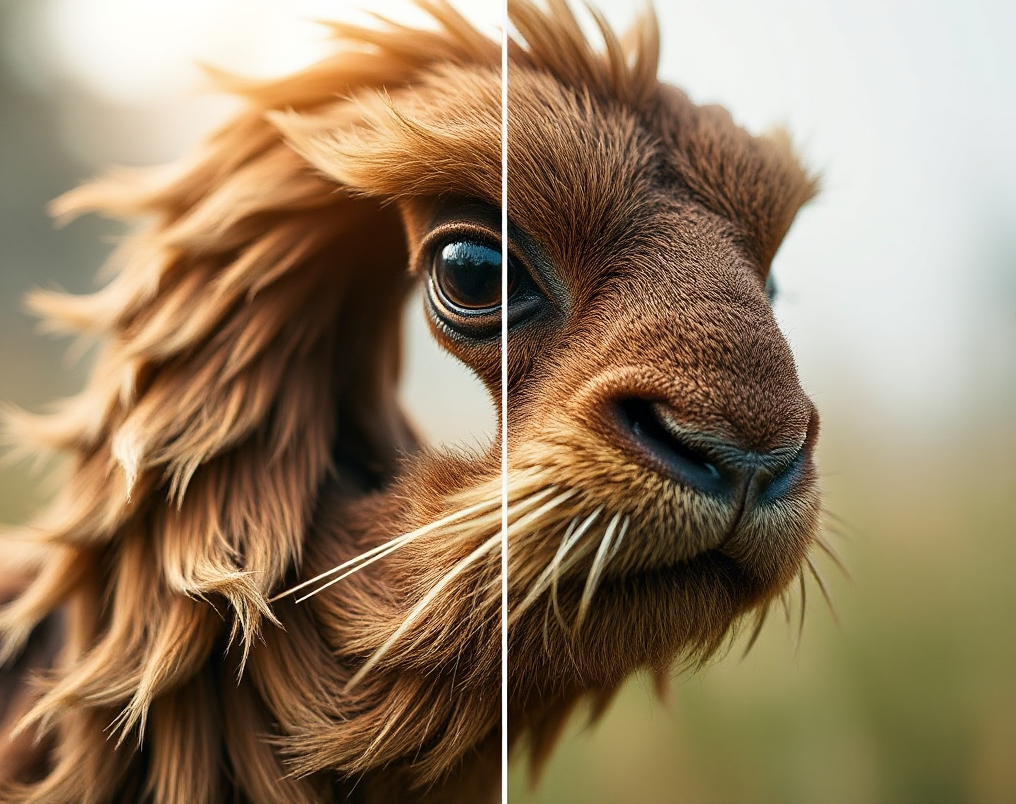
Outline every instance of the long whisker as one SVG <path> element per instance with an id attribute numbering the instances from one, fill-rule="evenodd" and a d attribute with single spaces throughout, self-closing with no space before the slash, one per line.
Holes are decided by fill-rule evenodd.
<path id="1" fill-rule="evenodd" d="M 752 650 L 762 630 L 772 606 L 772 601 L 770 600 L 758 611 L 753 629 L 746 646 L 742 654 L 742 660 Z"/>
<path id="2" fill-rule="evenodd" d="M 819 536 L 814 539 L 815 545 L 828 556 L 839 570 L 849 581 L 853 579 L 842 558 L 827 541 Z"/>
<path id="3" fill-rule="evenodd" d="M 409 533 L 398 536 L 287 590 L 272 598 L 272 602 L 294 593 L 316 582 L 345 569 L 346 571 L 296 600 L 297 604 L 302 602 L 375 562 L 386 557 L 407 544 L 433 532 L 439 528 L 457 523 L 474 515 L 488 513 L 499 508 L 501 501 L 494 499 L 479 503 L 456 512 Z M 510 506 L 515 511 L 526 510 L 551 494 L 556 489 L 547 488 L 528 496 Z"/>
<path id="4" fill-rule="evenodd" d="M 602 537 L 587 578 L 580 601 L 578 612 L 573 630 L 577 633 L 583 623 L 599 579 L 610 551 L 612 541 L 622 515 L 618 513 L 612 517 Z"/>
<path id="5" fill-rule="evenodd" d="M 409 533 L 400 535 L 293 587 L 271 598 L 269 602 L 274 602 L 337 573 L 342 574 L 295 601 L 301 602 L 376 561 L 389 555 L 405 545 L 442 527 L 456 523 L 478 514 L 487 513 L 500 508 L 500 498 L 493 498 L 455 512 Z M 544 499 L 557 489 L 550 487 L 541 490 L 513 503 L 509 508 L 515 511 L 525 510 Z"/>
<path id="6" fill-rule="evenodd" d="M 608 564 L 612 560 L 619 554 L 621 545 L 625 535 L 630 525 L 631 520 L 631 516 L 625 516 L 618 534 L 610 554 L 607 559 Z"/>
<path id="7" fill-rule="evenodd" d="M 814 563 L 809 556 L 805 556 L 805 562 L 811 574 L 815 579 L 824 598 L 835 623 L 839 626 L 840 622 L 838 615 L 825 582 Z"/>
<path id="8" fill-rule="evenodd" d="M 847 538 L 857 533 L 858 529 L 852 522 L 837 514 L 827 508 L 823 507 L 822 512 L 823 519 L 831 520 L 836 523 L 837 527 L 834 532 L 839 536 Z M 826 525 L 827 529 L 830 526 Z"/>
<path id="9" fill-rule="evenodd" d="M 300 603 L 316 595 L 349 576 L 395 552 L 406 544 L 418 537 L 418 534 L 409 534 L 408 538 L 404 536 L 399 539 L 388 542 L 384 545 L 386 549 L 355 565 L 350 569 L 300 597 L 296 598 L 296 603 Z M 346 562 L 347 567 L 350 563 L 356 562 Z"/>
<path id="10" fill-rule="evenodd" d="M 588 530 L 603 510 L 601 505 L 579 525 L 575 526 L 579 519 L 578 515 L 572 520 L 564 534 L 560 545 L 554 557 L 534 583 L 529 592 L 520 604 L 510 613 L 509 624 L 513 624 L 539 597 L 546 589 L 560 567 L 562 561 L 575 542 Z"/>
<path id="11" fill-rule="evenodd" d="M 800 609 L 797 638 L 798 649 L 803 641 L 803 636 L 807 607 L 807 593 L 806 589 L 805 576 L 802 568 L 798 568 L 798 578 L 800 593 Z"/>
<path id="12" fill-rule="evenodd" d="M 780 602 L 785 621 L 789 627 L 791 620 L 790 604 L 787 590 L 785 590 L 780 593 L 778 598 Z"/>
<path id="13" fill-rule="evenodd" d="M 563 492 L 537 509 L 519 517 L 508 525 L 507 536 L 511 536 L 528 532 L 530 524 L 537 522 L 549 512 L 576 494 L 577 490 L 571 489 Z M 558 489 L 552 487 L 546 490 L 544 496 Z"/>
<path id="14" fill-rule="evenodd" d="M 552 561 L 533 585 L 528 595 L 509 617 L 509 625 L 536 600 L 545 588 L 544 579 L 549 577 L 553 570 L 554 565 Z M 550 605 L 549 599 L 544 614 L 542 632 L 544 651 L 550 653 L 549 629 Z M 562 543 L 566 543 L 578 525 L 580 516 L 576 515 L 570 522 L 562 539 Z"/>
<path id="15" fill-rule="evenodd" d="M 550 585 L 551 595 L 551 603 L 556 617 L 564 630 L 567 630 L 563 616 L 560 609 L 558 594 L 558 586 L 561 573 L 575 561 L 579 560 L 584 554 L 581 550 L 572 556 L 569 563 L 564 560 L 572 548 L 590 528 L 605 508 L 602 505 L 587 517 L 571 537 L 561 545 L 551 564 L 551 581 Z"/>
<path id="16" fill-rule="evenodd" d="M 468 555 L 456 563 L 417 603 L 399 626 L 373 654 L 345 685 L 344 692 L 349 692 L 358 684 L 401 638 L 438 595 L 457 577 L 484 555 L 500 548 L 501 536 L 500 532 L 490 537 Z"/>
<path id="17" fill-rule="evenodd" d="M 271 598 L 269 602 L 274 602 L 299 591 L 319 581 L 356 564 L 368 565 L 377 557 L 382 557 L 412 541 L 430 533 L 439 528 L 483 511 L 499 507 L 500 499 L 492 499 L 467 507 L 426 525 L 412 532 L 400 535 L 380 545 L 370 549 L 318 575 L 284 591 Z M 346 573 L 343 577 L 352 573 Z"/>

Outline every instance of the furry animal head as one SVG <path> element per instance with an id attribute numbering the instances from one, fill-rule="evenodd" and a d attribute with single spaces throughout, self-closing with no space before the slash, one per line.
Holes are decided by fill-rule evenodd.
<path id="1" fill-rule="evenodd" d="M 792 355 L 773 318 L 767 291 L 770 263 L 800 206 L 815 193 L 815 182 L 800 166 L 783 134 L 751 137 L 719 107 L 699 107 L 655 77 L 659 34 L 651 16 L 638 23 L 624 43 L 597 17 L 605 51 L 595 52 L 564 3 L 550 2 L 545 12 L 527 3 L 512 4 L 518 35 L 509 77 L 509 233 L 520 314 L 509 321 L 509 490 L 519 514 L 510 531 L 510 734 L 528 733 L 536 765 L 544 757 L 572 705 L 586 695 L 601 709 L 627 675 L 644 667 L 663 677 L 674 662 L 695 663 L 711 655 L 749 611 L 763 618 L 770 602 L 800 574 L 817 531 L 820 505 L 812 456 L 819 428 L 816 410 L 799 385 Z"/>
<path id="2" fill-rule="evenodd" d="M 45 548 L 22 562 L 32 581 L 0 614 L 3 650 L 15 656 L 38 626 L 62 611 L 63 647 L 14 710 L 22 735 L 44 739 L 31 761 L 12 763 L 0 799 L 64 801 L 328 801 L 354 792 L 363 800 L 475 801 L 491 793 L 500 741 L 501 497 L 499 442 L 477 454 L 438 454 L 419 446 L 395 401 L 401 308 L 412 285 L 421 282 L 434 337 L 476 371 L 496 397 L 500 389 L 501 49 L 441 1 L 420 0 L 439 24 L 435 31 L 334 25 L 345 46 L 335 56 L 295 76 L 259 85 L 223 78 L 248 107 L 172 175 L 119 176 L 74 191 L 57 205 L 63 216 L 91 210 L 148 221 L 113 258 L 114 279 L 91 298 L 36 294 L 33 306 L 57 327 L 103 340 L 89 387 L 49 418 L 14 417 L 19 440 L 71 454 L 70 478 L 46 514 L 20 536 Z M 587 694 L 604 701 L 628 673 L 710 654 L 744 614 L 764 608 L 796 576 L 815 533 L 818 503 L 812 458 L 818 423 L 765 299 L 768 266 L 797 209 L 815 190 L 782 138 L 751 138 L 716 108 L 700 108 L 656 79 L 657 31 L 648 17 L 625 45 L 603 24 L 605 53 L 594 52 L 563 2 L 544 9 L 520 0 L 509 7 L 517 32 L 509 51 L 508 411 L 509 698 L 511 739 L 526 733 L 541 755 L 572 705 Z M 314 591 L 304 603 L 282 594 L 295 586 Z"/>

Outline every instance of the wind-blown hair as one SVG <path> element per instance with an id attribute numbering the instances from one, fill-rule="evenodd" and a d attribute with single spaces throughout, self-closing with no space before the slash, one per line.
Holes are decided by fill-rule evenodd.
<path id="1" fill-rule="evenodd" d="M 433 784 L 477 742 L 466 734 L 496 732 L 496 699 L 485 717 L 464 727 L 417 698 L 410 682 L 396 680 L 339 694 L 349 677 L 314 616 L 289 604 L 268 602 L 305 568 L 329 489 L 372 489 L 388 484 L 416 442 L 394 398 L 400 363 L 400 310 L 412 283 L 401 199 L 452 192 L 497 203 L 500 197 L 500 48 L 444 2 L 423 0 L 438 26 L 428 31 L 387 23 L 375 29 L 332 23 L 338 45 L 334 56 L 281 80 L 255 83 L 219 75 L 220 84 L 245 99 L 245 109 L 172 171 L 120 172 L 67 194 L 53 208 L 63 220 L 91 210 L 144 223 L 111 258 L 109 284 L 90 297 L 34 292 L 29 304 L 54 329 L 96 338 L 102 343 L 86 389 L 48 416 L 11 415 L 15 443 L 70 455 L 67 481 L 46 512 L 7 541 L 40 545 L 42 551 L 17 550 L 29 585 L 0 612 L 3 658 L 18 656 L 35 628 L 61 610 L 62 645 L 39 687 L 11 705 L 7 722 L 17 721 L 21 741 L 0 747 L 4 801 L 111 801 L 146 796 L 157 802 L 215 802 L 232 786 L 245 801 L 317 802 L 334 783 L 411 755 L 415 783 Z M 397 592 L 389 590 L 382 606 L 333 612 L 357 632 L 351 654 L 369 653 L 398 623 Z M 451 726 L 464 731 L 458 744 L 432 737 Z M 442 568 L 413 565 L 416 583 Z M 25 746 L 45 734 L 43 759 Z M 441 509 L 445 489 L 420 506 Z M 404 524 L 392 509 L 389 527 Z"/>

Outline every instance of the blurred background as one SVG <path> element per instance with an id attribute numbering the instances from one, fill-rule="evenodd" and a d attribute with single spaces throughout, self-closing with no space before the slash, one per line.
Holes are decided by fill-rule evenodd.
<path id="1" fill-rule="evenodd" d="M 751 654 L 741 659 L 743 639 L 703 673 L 675 679 L 669 703 L 656 701 L 647 680 L 634 679 L 601 721 L 591 727 L 577 717 L 534 793 L 519 762 L 510 784 L 513 804 L 716 804 L 1016 802 L 1016 174 L 1016 5 L 999 0 L 911 1 L 676 0 L 658 8 L 664 43 L 661 77 L 683 87 L 695 101 L 723 103 L 751 131 L 782 125 L 791 131 L 806 162 L 823 174 L 823 192 L 799 217 L 774 265 L 780 291 L 776 313 L 798 357 L 800 373 L 822 412 L 821 462 L 830 534 L 853 579 L 820 560 L 841 622 L 837 626 L 812 583 L 804 631 L 773 617 Z M 45 204 L 107 164 L 152 165 L 179 157 L 233 108 L 227 99 L 202 94 L 201 61 L 259 76 L 303 66 L 327 50 L 323 31 L 302 19 L 355 16 L 353 5 L 410 17 L 407 4 L 292 0 L 0 0 L 0 399 L 35 410 L 80 388 L 88 365 L 67 361 L 68 343 L 39 336 L 20 299 L 33 286 L 94 290 L 96 272 L 121 226 L 91 217 L 54 231 Z M 476 381 L 434 348 L 414 304 L 407 313 L 409 358 L 403 396 L 420 426 L 436 441 L 473 443 L 487 439 L 495 426 L 490 405 Z M 46 498 L 46 487 L 19 466 L 0 469 L 0 522 L 22 521 Z M 495 32 L 500 9 L 486 0 L 470 13 Z M 631 2 L 599 3 L 618 26 L 631 20 Z"/>
<path id="2" fill-rule="evenodd" d="M 534 794 L 526 793 L 523 767 L 512 778 L 512 801 L 553 804 L 921 804 L 1016 802 L 1016 47 L 1016 3 L 876 0 L 677 0 L 656 5 L 663 34 L 661 77 L 684 88 L 698 103 L 721 103 L 750 131 L 786 126 L 807 163 L 822 174 L 822 193 L 799 216 L 775 261 L 777 318 L 795 351 L 804 384 L 823 416 L 819 453 L 830 541 L 843 556 L 853 581 L 819 558 L 841 623 L 837 626 L 814 583 L 809 585 L 804 633 L 772 616 L 753 651 L 742 660 L 744 637 L 706 671 L 675 679 L 668 704 L 657 702 L 647 678 L 629 683 L 605 717 L 593 727 L 577 718 Z M 635 13 L 629 0 L 600 0 L 609 19 L 623 26 Z"/>

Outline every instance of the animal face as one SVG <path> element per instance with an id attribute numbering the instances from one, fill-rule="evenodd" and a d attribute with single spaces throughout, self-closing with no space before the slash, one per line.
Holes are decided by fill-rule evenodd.
<path id="1" fill-rule="evenodd" d="M 626 47 L 603 25 L 604 53 L 590 45 L 567 6 L 513 1 L 509 68 L 507 244 L 502 242 L 500 48 L 442 4 L 428 5 L 440 30 L 335 28 L 358 47 L 280 82 L 241 87 L 250 107 L 175 177 L 154 186 L 129 182 L 86 187 L 63 203 L 68 212 L 92 208 L 155 219 L 123 255 L 117 280 L 91 300 L 40 295 L 35 305 L 52 319 L 108 338 L 88 391 L 50 422 L 20 421 L 24 437 L 73 454 L 72 480 L 36 532 L 52 550 L 23 594 L 0 614 L 5 649 L 15 654 L 38 624 L 66 610 L 64 649 L 47 664 L 53 683 L 27 697 L 20 728 L 54 734 L 30 765 L 33 780 L 62 800 L 125 800 L 145 789 L 159 802 L 213 801 L 223 792 L 251 801 L 476 801 L 493 795 L 501 736 L 501 545 L 508 555 L 508 740 L 526 736 L 538 762 L 576 702 L 588 697 L 602 705 L 629 674 L 708 657 L 747 613 L 759 613 L 797 576 L 815 535 L 819 504 L 812 458 L 819 424 L 770 309 L 766 288 L 771 257 L 814 186 L 782 137 L 752 138 L 717 108 L 701 108 L 656 79 L 657 32 L 647 18 Z M 434 337 L 500 397 L 506 360 L 507 531 L 502 533 L 500 441 L 476 453 L 443 453 L 421 446 L 395 403 L 401 306 L 417 282 Z M 136 752 L 119 747 L 134 733 L 155 737 Z M 209 701 L 221 699 L 224 717 L 210 717 Z"/>
<path id="2" fill-rule="evenodd" d="M 508 345 L 513 376 L 507 416 L 513 475 L 527 493 L 552 487 L 559 504 L 541 517 L 541 525 L 517 540 L 513 564 L 519 653 L 544 657 L 542 675 L 559 684 L 572 677 L 610 686 L 637 666 L 664 667 L 679 651 L 708 653 L 740 614 L 770 598 L 796 574 L 815 531 L 818 505 L 812 456 L 818 416 L 798 383 L 792 356 L 774 321 L 765 289 L 773 232 L 753 231 L 757 204 L 769 211 L 796 207 L 812 188 L 778 144 L 750 139 L 717 110 L 699 110 L 673 89 L 654 86 L 639 104 L 586 94 L 551 71 L 522 68 L 512 73 L 509 136 L 509 209 L 517 261 L 545 291 L 540 311 L 514 324 Z M 725 138 L 729 153 L 718 149 L 697 165 L 686 140 L 695 136 Z M 696 190 L 697 182 L 724 183 L 722 202 Z"/>

